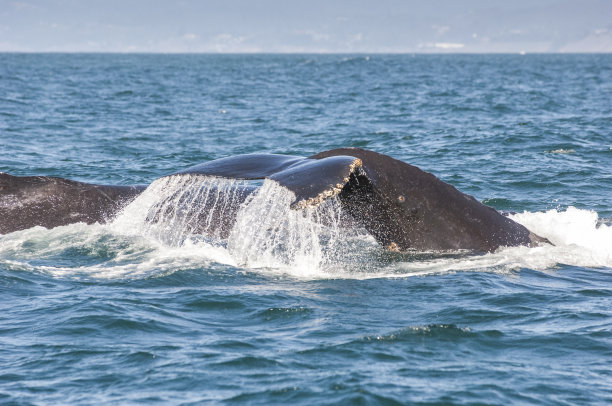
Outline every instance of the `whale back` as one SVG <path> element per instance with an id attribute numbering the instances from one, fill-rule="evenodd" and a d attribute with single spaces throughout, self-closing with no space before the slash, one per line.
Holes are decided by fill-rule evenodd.
<path id="1" fill-rule="evenodd" d="M 240 179 L 272 179 L 293 192 L 297 197 L 290 206 L 295 209 L 311 205 L 315 205 L 332 196 L 339 196 L 345 210 L 387 248 L 402 251 L 411 250 L 456 250 L 461 249 L 483 252 L 492 251 L 502 246 L 528 245 L 546 241 L 531 233 L 526 228 L 439 179 L 432 174 L 383 154 L 357 148 L 342 148 L 322 152 L 307 158 L 269 154 L 246 154 L 207 162 L 173 174 L 195 174 Z"/>
<path id="2" fill-rule="evenodd" d="M 40 176 L 15 176 L 0 172 L 0 234 L 4 234 L 18 230 L 39 226 L 50 228 L 73 223 L 84 222 L 88 224 L 104 222 L 144 190 L 145 186 L 115 186 L 95 185 L 56 177 Z"/>
<path id="3" fill-rule="evenodd" d="M 380 242 L 390 249 L 405 250 L 449 250 L 462 249 L 480 251 L 492 251 L 501 246 L 527 245 L 540 240 L 523 226 L 502 215 L 494 209 L 479 202 L 473 197 L 458 191 L 455 187 L 416 167 L 382 154 L 357 148 L 341 148 L 316 154 L 310 159 L 326 159 L 339 155 L 347 155 L 359 158 L 362 164 L 359 172 L 354 173 L 340 195 L 344 207 Z"/>
<path id="4" fill-rule="evenodd" d="M 271 154 L 246 154 L 216 160 L 197 165 L 167 176 L 195 174 L 236 179 L 254 180 L 259 179 L 272 179 L 293 192 L 297 196 L 291 205 L 292 208 L 299 208 L 311 205 L 316 205 L 327 198 L 337 195 L 349 181 L 351 174 L 360 168 L 361 162 L 358 158 L 351 156 L 336 155 L 321 159 L 311 159 L 300 157 Z"/>
<path id="5" fill-rule="evenodd" d="M 344 210 L 386 247 L 393 250 L 453 250 L 492 251 L 502 246 L 530 245 L 548 241 L 531 233 L 524 227 L 432 175 L 416 167 L 382 154 L 357 148 L 342 148 L 322 152 L 308 158 L 269 154 L 249 154 L 230 157 L 208 162 L 174 173 L 163 178 L 192 174 L 233 179 L 271 179 L 296 194 L 291 206 L 295 209 L 316 205 L 333 196 L 338 196 Z M 106 221 L 144 190 L 145 186 L 116 186 L 94 185 L 54 177 L 38 176 L 19 177 L 0 173 L 0 234 L 40 225 L 48 228 L 78 222 L 93 223 Z M 247 196 L 254 189 L 246 187 L 243 194 Z"/>

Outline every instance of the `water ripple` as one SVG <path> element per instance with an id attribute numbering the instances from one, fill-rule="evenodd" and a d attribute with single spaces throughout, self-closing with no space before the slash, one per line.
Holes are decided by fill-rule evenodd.
<path id="1" fill-rule="evenodd" d="M 202 241 L 171 244 L 135 233 L 120 233 L 105 226 L 80 224 L 48 230 L 37 228 L 0 236 L 0 403 L 13 404 L 220 404 L 611 404 L 612 306 L 610 232 L 612 224 L 610 110 L 611 55 L 172 55 L 3 54 L 0 71 L 0 170 L 17 175 L 50 175 L 103 184 L 150 184 L 154 179 L 206 161 L 242 153 L 266 152 L 305 155 L 343 146 L 366 147 L 418 166 L 511 216 L 556 243 L 555 247 L 513 248 L 475 257 L 460 253 L 386 253 L 364 238 L 342 238 L 350 245 L 312 266 L 277 267 L 246 238 L 234 258 L 225 246 Z"/>

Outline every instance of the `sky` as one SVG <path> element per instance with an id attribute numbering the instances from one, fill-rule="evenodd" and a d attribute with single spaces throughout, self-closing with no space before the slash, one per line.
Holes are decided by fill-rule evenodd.
<path id="1" fill-rule="evenodd" d="M 612 52 L 612 0 L 393 0 L 216 0 L 0 0 L 0 52 L 137 52 L 172 53 L 475 53 Z"/>

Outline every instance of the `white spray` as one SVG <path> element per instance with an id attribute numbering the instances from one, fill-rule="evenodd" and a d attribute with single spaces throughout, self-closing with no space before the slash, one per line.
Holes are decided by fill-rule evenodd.
<path id="1" fill-rule="evenodd" d="M 306 274 L 319 271 L 341 254 L 341 247 L 348 240 L 340 233 L 346 228 L 341 226 L 342 214 L 338 199 L 330 199 L 317 206 L 296 210 L 290 209 L 290 205 L 295 199 L 295 194 L 272 180 L 265 180 L 262 186 L 246 198 L 246 182 L 198 175 L 183 175 L 158 179 L 120 213 L 111 226 L 116 232 L 145 235 L 169 246 L 179 247 L 203 241 L 216 246 L 225 246 L 236 264 L 250 268 L 291 269 L 301 274 Z M 223 224 L 228 225 L 228 233 Z"/>
<path id="2" fill-rule="evenodd" d="M 211 242 L 221 239 L 231 225 L 232 213 L 236 211 L 246 195 L 245 182 L 235 180 L 195 175 L 183 175 L 162 178 L 155 181 L 119 214 L 112 224 L 113 230 L 124 233 L 145 235 L 152 237 L 169 246 L 178 247 L 183 245 L 187 240 L 204 238 Z"/>
<path id="3" fill-rule="evenodd" d="M 330 199 L 315 207 L 309 207 L 299 210 L 290 209 L 290 204 L 295 200 L 295 195 L 287 189 L 270 180 L 266 180 L 258 192 L 241 207 L 234 227 L 228 241 L 228 250 L 241 266 L 250 267 L 281 268 L 290 267 L 302 274 L 314 271 L 333 260 L 344 240 L 341 230 L 342 215 L 338 199 Z"/>

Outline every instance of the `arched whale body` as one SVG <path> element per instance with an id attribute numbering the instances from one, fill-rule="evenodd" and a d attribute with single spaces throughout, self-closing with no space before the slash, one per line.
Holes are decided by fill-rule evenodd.
<path id="1" fill-rule="evenodd" d="M 546 241 L 524 227 L 432 175 L 416 167 L 382 154 L 357 148 L 342 148 L 322 152 L 307 158 L 272 154 L 251 154 L 234 156 L 204 163 L 167 176 L 201 175 L 234 179 L 272 179 L 295 194 L 291 208 L 298 210 L 304 207 L 316 205 L 333 196 L 338 197 L 344 210 L 349 214 L 386 248 L 399 251 L 414 250 L 470 250 L 478 252 L 492 251 L 502 246 L 535 245 Z M 93 223 L 110 221 L 124 207 L 144 190 L 146 186 L 117 186 L 95 185 L 52 177 L 18 177 L 0 173 L 0 233 L 3 234 L 39 225 L 49 228 L 78 222 Z M 231 219 L 223 218 L 218 221 L 231 225 Z M 223 215 L 232 217 L 236 212 L 230 210 Z M 248 195 L 249 189 L 242 196 Z"/>

